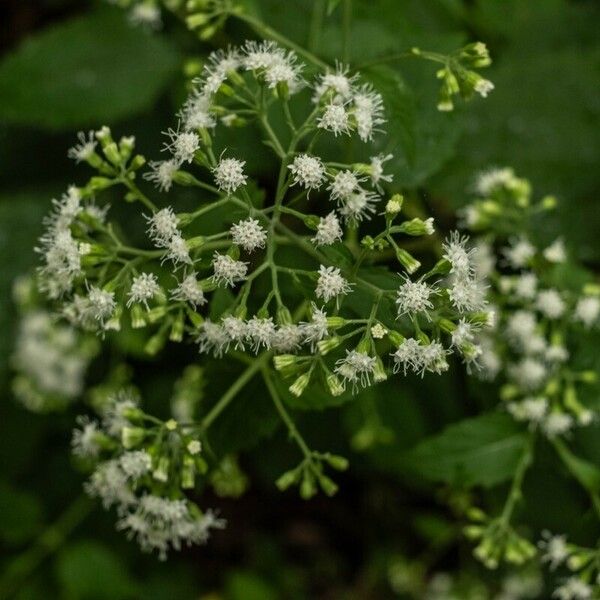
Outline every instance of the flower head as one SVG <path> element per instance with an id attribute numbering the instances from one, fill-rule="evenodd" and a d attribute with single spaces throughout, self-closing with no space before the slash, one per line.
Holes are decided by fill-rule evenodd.
<path id="1" fill-rule="evenodd" d="M 312 189 L 320 189 L 325 179 L 325 168 L 320 158 L 304 154 L 296 156 L 292 164 L 288 166 L 293 176 L 293 185 L 299 184 L 310 191 Z"/>
<path id="2" fill-rule="evenodd" d="M 128 295 L 129 299 L 127 303 L 127 306 L 137 303 L 143 303 L 148 309 L 148 301 L 152 299 L 161 292 L 160 287 L 158 283 L 156 275 L 144 272 L 134 278 Z"/>
<path id="3" fill-rule="evenodd" d="M 233 225 L 230 229 L 231 236 L 234 244 L 241 247 L 248 252 L 252 252 L 257 249 L 265 246 L 267 235 L 266 230 L 260 225 L 257 219 L 248 218 Z"/>
<path id="4" fill-rule="evenodd" d="M 226 286 L 233 287 L 237 281 L 245 279 L 247 272 L 247 263 L 241 261 L 237 261 L 228 255 L 222 254 L 215 252 L 213 256 L 212 266 L 213 266 L 214 273 L 212 277 L 217 284 L 225 284 Z"/>
<path id="5" fill-rule="evenodd" d="M 228 194 L 232 194 L 240 187 L 246 184 L 247 177 L 244 173 L 244 168 L 245 162 L 235 158 L 226 158 L 220 160 L 218 164 L 213 170 L 217 187 Z"/>
<path id="6" fill-rule="evenodd" d="M 341 274 L 340 269 L 335 267 L 327 267 L 322 264 L 319 268 L 319 276 L 315 292 L 317 298 L 321 298 L 326 302 L 341 295 L 347 295 L 351 290 L 351 286 Z"/>
<path id="7" fill-rule="evenodd" d="M 339 220 L 334 211 L 321 218 L 317 226 L 317 234 L 310 240 L 318 246 L 325 245 L 330 245 L 342 239 L 343 233 Z"/>

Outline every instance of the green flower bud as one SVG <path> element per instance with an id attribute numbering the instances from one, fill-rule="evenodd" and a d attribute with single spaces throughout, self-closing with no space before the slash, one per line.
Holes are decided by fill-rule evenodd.
<path id="1" fill-rule="evenodd" d="M 429 218 L 424 221 L 419 218 L 413 218 L 412 220 L 406 221 L 399 226 L 399 232 L 412 236 L 417 236 L 430 235 L 434 233 L 433 218 Z"/>
<path id="2" fill-rule="evenodd" d="M 334 337 L 327 338 L 318 342 L 317 345 L 319 351 L 322 355 L 326 355 L 331 351 L 339 346 L 343 341 L 343 339 L 337 336 L 332 336 Z"/>
<path id="3" fill-rule="evenodd" d="M 122 428 L 121 433 L 121 443 L 125 449 L 131 449 L 137 446 L 142 443 L 146 436 L 146 432 L 145 429 L 138 427 L 126 427 L 128 426 Z"/>
<path id="4" fill-rule="evenodd" d="M 396 246 L 396 256 L 398 261 L 402 264 L 409 274 L 414 273 L 421 265 L 421 263 L 405 250 Z"/>
<path id="5" fill-rule="evenodd" d="M 310 373 L 304 373 L 297 378 L 293 384 L 289 387 L 289 391 L 295 396 L 300 397 L 306 388 L 310 380 Z"/>
<path id="6" fill-rule="evenodd" d="M 162 482 L 167 482 L 169 477 L 169 473 L 170 461 L 168 457 L 162 456 L 159 460 L 157 466 L 152 475 L 155 480 Z"/>
<path id="7" fill-rule="evenodd" d="M 340 382 L 339 378 L 333 373 L 329 373 L 326 378 L 326 382 L 329 390 L 332 396 L 336 396 L 336 397 L 344 393 L 344 389 Z"/>

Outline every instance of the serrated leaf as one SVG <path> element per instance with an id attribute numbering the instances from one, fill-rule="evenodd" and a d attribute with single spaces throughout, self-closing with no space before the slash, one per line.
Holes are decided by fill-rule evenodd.
<path id="1" fill-rule="evenodd" d="M 464 420 L 448 427 L 441 433 L 423 441 L 406 455 L 406 466 L 429 480 L 469 486 L 478 485 L 491 487 L 509 479 L 513 474 L 527 442 L 527 435 L 509 416 L 499 413 L 492 413 Z"/>
<path id="2" fill-rule="evenodd" d="M 87 126 L 97 126 L 136 114 L 151 105 L 176 71 L 178 64 L 177 53 L 164 37 L 152 36 L 138 28 L 129 26 L 120 11 L 105 9 L 51 27 L 29 38 L 0 64 L 0 120 L 19 124 L 32 125 L 53 129 L 68 129 Z"/>

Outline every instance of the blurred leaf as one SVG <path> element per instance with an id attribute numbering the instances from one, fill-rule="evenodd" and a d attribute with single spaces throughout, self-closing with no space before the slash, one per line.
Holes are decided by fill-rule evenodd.
<path id="1" fill-rule="evenodd" d="M 130 27 L 119 10 L 101 10 L 52 27 L 28 39 L 0 64 L 0 120 L 54 129 L 95 126 L 133 115 L 149 107 L 176 71 L 178 64 L 177 53 L 164 37 L 152 36 L 137 28 Z"/>
<path id="2" fill-rule="evenodd" d="M 327 14 L 330 16 L 340 3 L 342 1 L 341 0 L 328 0 L 327 7 Z"/>
<path id="3" fill-rule="evenodd" d="M 227 578 L 225 597 L 228 600 L 276 600 L 277 594 L 273 587 L 264 579 L 254 572 L 246 570 L 238 570 L 232 572 Z"/>
<path id="4" fill-rule="evenodd" d="M 20 544 L 30 539 L 39 531 L 42 524 L 42 506 L 39 500 L 33 494 L 16 489 L 4 482 L 0 482 L 0 539 L 9 544 Z"/>
<path id="5" fill-rule="evenodd" d="M 407 465 L 428 479 L 470 486 L 479 485 L 490 487 L 509 479 L 513 474 L 528 437 L 517 424 L 506 414 L 494 413 L 471 418 L 449 426 L 442 433 L 424 440 L 406 455 Z"/>
<path id="6" fill-rule="evenodd" d="M 137 584 L 130 577 L 117 556 L 102 544 L 89 540 L 85 540 L 70 545 L 62 551 L 57 560 L 56 571 L 59 580 L 69 598 L 78 599 L 117 600 L 136 597 Z"/>
<path id="7" fill-rule="evenodd" d="M 595 465 L 573 454 L 569 449 L 562 441 L 558 439 L 554 441 L 554 446 L 564 464 L 572 475 L 580 482 L 582 486 L 588 490 L 596 493 L 600 491 L 600 469 Z"/>

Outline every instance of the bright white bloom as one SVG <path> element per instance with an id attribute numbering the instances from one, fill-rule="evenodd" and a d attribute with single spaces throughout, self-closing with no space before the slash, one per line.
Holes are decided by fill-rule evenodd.
<path id="1" fill-rule="evenodd" d="M 191 264 L 192 262 L 187 245 L 186 240 L 180 235 L 176 233 L 169 241 L 167 247 L 168 253 L 165 259 L 167 258 L 171 260 L 176 264 L 181 263 Z"/>
<path id="2" fill-rule="evenodd" d="M 452 346 L 459 348 L 467 344 L 472 344 L 475 338 L 474 335 L 474 328 L 472 324 L 468 322 L 464 319 L 461 319 L 454 330 L 451 335 L 452 342 Z"/>
<path id="3" fill-rule="evenodd" d="M 559 239 L 555 240 L 551 245 L 544 249 L 543 254 L 547 261 L 554 263 L 564 263 L 567 258 L 566 250 L 563 239 Z"/>
<path id="4" fill-rule="evenodd" d="M 271 345 L 274 350 L 280 353 L 287 353 L 292 352 L 298 349 L 305 338 L 303 329 L 301 326 L 294 324 L 286 324 L 279 327 L 273 336 Z"/>
<path id="5" fill-rule="evenodd" d="M 566 413 L 554 412 L 549 414 L 543 423 L 542 426 L 544 433 L 550 438 L 563 435 L 570 431 L 574 424 L 573 418 Z"/>
<path id="6" fill-rule="evenodd" d="M 497 352 L 495 351 L 492 340 L 486 336 L 480 336 L 477 341 L 481 351 L 478 361 L 480 368 L 478 374 L 481 379 L 490 381 L 495 379 L 502 367 L 502 362 Z"/>
<path id="7" fill-rule="evenodd" d="M 275 324 L 273 322 L 272 318 L 260 318 L 255 316 L 246 323 L 246 335 L 251 345 L 252 350 L 256 353 L 263 347 L 268 350 L 271 347 L 276 330 Z"/>
<path id="8" fill-rule="evenodd" d="M 128 295 L 129 299 L 127 303 L 128 308 L 135 303 L 143 303 L 148 310 L 148 301 L 154 298 L 158 294 L 160 293 L 161 289 L 158 283 L 156 275 L 147 273 L 142 273 L 134 278 Z"/>
<path id="9" fill-rule="evenodd" d="M 537 290 L 538 279 L 536 275 L 531 272 L 521 274 L 517 277 L 514 283 L 514 292 L 517 297 L 530 300 L 535 297 Z"/>
<path id="10" fill-rule="evenodd" d="M 593 296 L 584 296 L 578 300 L 574 313 L 574 319 L 581 322 L 585 327 L 590 328 L 597 322 L 600 315 L 600 298 Z"/>
<path id="11" fill-rule="evenodd" d="M 230 72 L 235 72 L 241 65 L 240 55 L 237 50 L 229 50 L 225 51 L 220 49 L 210 54 L 208 61 L 198 82 L 200 89 L 199 93 L 210 97 L 217 93 L 228 77 Z"/>
<path id="12" fill-rule="evenodd" d="M 375 339 L 382 339 L 387 335 L 388 331 L 381 323 L 376 323 L 371 329 L 371 336 Z"/>
<path id="13" fill-rule="evenodd" d="M 328 72 L 319 76 L 318 82 L 315 88 L 315 93 L 312 100 L 316 103 L 319 102 L 324 95 L 328 92 L 332 92 L 334 98 L 338 98 L 341 100 L 347 100 L 352 96 L 357 78 L 357 74 L 348 78 L 349 67 L 337 63 L 335 72 Z"/>
<path id="14" fill-rule="evenodd" d="M 349 116 L 343 104 L 335 102 L 330 102 L 325 108 L 322 114 L 317 121 L 317 126 L 322 129 L 332 132 L 336 138 L 340 134 L 350 134 Z"/>
<path id="15" fill-rule="evenodd" d="M 364 387 L 370 385 L 370 379 L 375 368 L 377 359 L 363 352 L 359 352 L 355 350 L 350 351 L 346 350 L 346 356 L 336 362 L 335 373 L 342 377 L 342 384 L 345 390 L 346 383 L 352 383 L 353 391 L 357 390 L 359 384 Z"/>
<path id="16" fill-rule="evenodd" d="M 535 247 L 523 236 L 512 241 L 511 245 L 503 249 L 503 253 L 508 263 L 512 268 L 517 269 L 524 268 L 535 254 Z"/>
<path id="17" fill-rule="evenodd" d="M 567 543 L 567 539 L 565 535 L 553 535 L 548 531 L 542 531 L 542 539 L 538 544 L 540 549 L 544 551 L 541 558 L 542 562 L 549 563 L 549 567 L 552 571 L 564 563 L 568 557 L 570 553 Z"/>
<path id="18" fill-rule="evenodd" d="M 294 158 L 294 161 L 288 167 L 294 177 L 293 181 L 293 185 L 298 184 L 309 190 L 314 189 L 320 189 L 326 177 L 325 168 L 320 158 L 304 154 L 300 154 Z"/>
<path id="19" fill-rule="evenodd" d="M 235 343 L 235 349 L 244 351 L 244 342 L 248 334 L 248 326 L 245 320 L 229 315 L 224 317 L 223 316 L 221 323 L 228 339 L 228 343 Z"/>
<path id="20" fill-rule="evenodd" d="M 196 340 L 200 347 L 199 349 L 201 353 L 210 353 L 212 352 L 215 357 L 221 357 L 223 352 L 231 341 L 223 326 L 207 320 L 202 323 L 199 334 Z"/>
<path id="21" fill-rule="evenodd" d="M 310 344 L 314 351 L 317 343 L 328 336 L 328 330 L 327 315 L 325 311 L 317 308 L 314 303 L 311 308 L 311 321 L 301 323 L 300 328 L 305 341 L 305 342 Z"/>
<path id="22" fill-rule="evenodd" d="M 126 452 L 119 457 L 119 463 L 121 468 L 127 477 L 132 481 L 136 481 L 151 470 L 152 464 L 152 459 L 149 453 L 143 450 L 139 451 L 130 451 Z"/>
<path id="23" fill-rule="evenodd" d="M 84 485 L 85 491 L 92 497 L 96 497 L 100 499 L 104 508 L 107 509 L 116 504 L 118 512 L 124 512 L 128 506 L 135 504 L 136 499 L 131 489 L 126 475 L 121 468 L 117 459 L 100 463 L 96 468 L 89 479 Z"/>
<path id="24" fill-rule="evenodd" d="M 444 252 L 443 257 L 451 263 L 451 268 L 450 272 L 458 278 L 464 278 L 472 275 L 474 268 L 472 264 L 472 250 L 467 250 L 467 245 L 469 238 L 465 236 L 463 237 L 457 232 L 453 232 L 444 242 L 442 247 Z"/>
<path id="25" fill-rule="evenodd" d="M 281 83 L 286 84 L 290 93 L 294 93 L 300 89 L 303 83 L 301 77 L 302 65 L 297 63 L 297 55 L 291 51 L 287 52 L 271 41 L 264 41 L 260 42 L 248 41 L 244 47 L 243 64 L 246 70 L 259 71 L 263 76 L 269 88 L 274 88 Z"/>
<path id="26" fill-rule="evenodd" d="M 480 311 L 484 309 L 487 303 L 485 295 L 486 289 L 478 280 L 473 277 L 454 277 L 450 286 L 447 291 L 450 299 L 454 307 L 457 311 L 462 313 L 467 312 Z"/>
<path id="27" fill-rule="evenodd" d="M 368 192 L 362 189 L 350 195 L 345 201 L 339 212 L 345 218 L 346 222 L 359 222 L 365 219 L 370 219 L 370 215 L 374 213 L 375 209 L 374 205 L 381 199 L 376 193 Z"/>
<path id="28" fill-rule="evenodd" d="M 184 278 L 170 293 L 173 300 L 179 301 L 188 302 L 195 307 L 203 305 L 207 302 L 203 291 L 196 277 L 195 273 L 191 273 Z"/>
<path id="29" fill-rule="evenodd" d="M 487 79 L 481 78 L 476 83 L 474 87 L 475 92 L 477 92 L 481 97 L 486 98 L 491 91 L 493 91 L 494 87 L 495 87 L 493 83 Z"/>
<path id="30" fill-rule="evenodd" d="M 331 183 L 327 189 L 331 191 L 331 200 L 339 202 L 346 200 L 356 191 L 360 190 L 360 182 L 364 180 L 355 173 L 349 170 L 343 170 L 336 173 Z"/>
<path id="31" fill-rule="evenodd" d="M 500 169 L 492 169 L 483 172 L 478 175 L 475 187 L 477 193 L 483 196 L 487 196 L 491 194 L 500 187 L 508 185 L 514 181 L 515 177 L 513 169 L 509 168 L 502 168 Z"/>
<path id="32" fill-rule="evenodd" d="M 548 402 L 546 398 L 542 397 L 531 397 L 518 402 L 512 402 L 507 405 L 507 408 L 510 414 L 518 421 L 527 421 L 536 426 L 541 424 L 546 418 L 548 407 Z"/>
<path id="33" fill-rule="evenodd" d="M 117 304 L 115 300 L 114 293 L 93 286 L 89 289 L 87 298 L 89 303 L 89 311 L 91 317 L 102 325 L 112 316 L 116 308 Z"/>
<path id="34" fill-rule="evenodd" d="M 347 295 L 351 290 L 351 286 L 341 274 L 340 269 L 335 267 L 327 267 L 322 264 L 319 268 L 319 276 L 315 292 L 317 298 L 321 298 L 326 302 L 341 295 Z"/>
<path id="35" fill-rule="evenodd" d="M 79 245 L 72 236 L 70 229 L 66 228 L 52 227 L 40 238 L 41 246 L 35 250 L 43 255 L 44 265 L 39 269 L 42 277 L 41 286 L 50 298 L 55 299 L 60 297 L 71 289 L 75 279 L 81 274 L 81 250 Z"/>
<path id="36" fill-rule="evenodd" d="M 524 344 L 527 339 L 534 335 L 537 325 L 537 320 L 535 315 L 533 312 L 524 310 L 518 310 L 509 316 L 507 324 L 507 331 L 509 339 L 515 344 L 520 346 Z"/>
<path id="37" fill-rule="evenodd" d="M 317 226 L 317 234 L 310 240 L 318 246 L 325 245 L 330 245 L 342 239 L 343 233 L 339 220 L 334 211 L 321 218 Z"/>
<path id="38" fill-rule="evenodd" d="M 172 185 L 174 174 L 179 168 L 179 164 L 176 160 L 172 159 L 171 160 L 159 161 L 153 161 L 149 163 L 151 171 L 147 172 L 143 175 L 143 178 L 155 184 L 162 192 L 168 192 Z"/>
<path id="39" fill-rule="evenodd" d="M 161 13 L 159 7 L 152 2 L 142 2 L 140 3 L 134 4 L 129 13 L 128 18 L 131 23 L 136 26 L 140 26 L 155 30 L 160 29 L 162 25 Z"/>
<path id="40" fill-rule="evenodd" d="M 189 508 L 188 500 L 174 500 L 152 495 L 143 495 L 134 506 L 132 511 L 122 517 L 117 523 L 117 529 L 128 531 L 129 538 L 135 538 L 143 551 L 148 552 L 156 550 L 161 560 L 166 560 L 167 551 L 171 548 L 178 550 L 184 545 L 201 544 L 206 543 L 211 528 L 222 529 L 225 525 L 225 521 L 218 519 L 209 511 L 200 516 L 193 515 Z"/>
<path id="41" fill-rule="evenodd" d="M 397 373 L 401 369 L 403 370 L 403 374 L 406 375 L 409 370 L 416 372 L 420 371 L 422 367 L 422 355 L 420 342 L 413 338 L 408 338 L 402 343 L 392 355 L 394 362 L 394 373 Z"/>
<path id="42" fill-rule="evenodd" d="M 250 253 L 259 248 L 264 248 L 267 237 L 267 231 L 260 225 L 257 219 L 248 218 L 235 224 L 229 229 L 232 237 L 233 243 Z"/>
<path id="43" fill-rule="evenodd" d="M 200 138 L 196 133 L 189 131 L 176 131 L 172 129 L 168 129 L 164 134 L 169 138 L 170 143 L 164 143 L 164 150 L 171 152 L 175 161 L 179 163 L 191 163 L 196 153 L 200 146 Z"/>
<path id="44" fill-rule="evenodd" d="M 183 129 L 186 131 L 201 129 L 210 129 L 216 127 L 216 121 L 214 116 L 211 112 L 212 104 L 210 96 L 196 90 L 188 98 L 180 111 L 179 116 L 182 120 Z"/>
<path id="45" fill-rule="evenodd" d="M 379 155 L 371 157 L 370 166 L 370 174 L 372 185 L 381 193 L 382 191 L 381 182 L 390 182 L 394 179 L 392 174 L 384 175 L 384 163 L 394 158 L 393 155 L 389 154 L 386 155 L 380 154 Z"/>
<path id="46" fill-rule="evenodd" d="M 564 346 L 557 344 L 550 346 L 545 350 L 545 359 L 550 362 L 561 363 L 567 361 L 569 357 L 569 352 Z"/>
<path id="47" fill-rule="evenodd" d="M 420 348 L 421 372 L 422 377 L 426 371 L 429 371 L 438 374 L 445 372 L 449 367 L 447 360 L 448 351 L 438 341 L 434 341 L 425 345 Z"/>
<path id="48" fill-rule="evenodd" d="M 478 242 L 472 251 L 472 258 L 473 266 L 478 277 L 483 278 L 489 277 L 496 265 L 496 259 L 494 255 L 493 250 L 490 244 L 485 242 Z"/>
<path id="49" fill-rule="evenodd" d="M 169 206 L 158 211 L 149 217 L 145 217 L 149 224 L 147 232 L 149 236 L 156 245 L 160 247 L 166 247 L 173 236 L 178 234 L 178 221 L 173 209 Z"/>
<path id="50" fill-rule="evenodd" d="M 537 389 L 543 384 L 547 377 L 548 373 L 546 366 L 541 362 L 530 357 L 526 357 L 516 364 L 509 366 L 509 373 L 510 375 L 523 390 L 533 390 Z"/>
<path id="51" fill-rule="evenodd" d="M 71 444 L 73 453 L 77 456 L 83 458 L 93 458 L 97 457 L 101 449 L 98 440 L 101 434 L 96 421 L 90 421 L 86 416 L 82 416 L 77 419 L 79 427 L 73 430 Z"/>
<path id="52" fill-rule="evenodd" d="M 87 135 L 83 132 L 79 132 L 77 135 L 79 143 L 68 150 L 68 157 L 74 160 L 78 163 L 86 161 L 95 153 L 96 143 L 94 131 L 89 131 Z"/>
<path id="53" fill-rule="evenodd" d="M 558 319 L 563 315 L 566 309 L 566 306 L 558 291 L 554 289 L 549 289 L 539 292 L 536 302 L 536 308 L 546 316 L 551 319 Z"/>
<path id="54" fill-rule="evenodd" d="M 557 598 L 559 600 L 588 600 L 592 598 L 593 590 L 591 586 L 580 579 L 575 574 L 567 579 L 563 584 L 555 589 L 552 595 L 553 598 Z"/>
<path id="55" fill-rule="evenodd" d="M 233 287 L 237 281 L 243 280 L 247 274 L 247 262 L 237 261 L 228 255 L 222 254 L 215 252 L 213 256 L 212 266 L 214 271 L 212 278 L 218 285 L 224 284 L 226 286 Z"/>
<path id="56" fill-rule="evenodd" d="M 129 426 L 130 422 L 128 416 L 130 413 L 138 411 L 138 401 L 131 393 L 126 390 L 122 390 L 115 395 L 109 398 L 109 404 L 104 410 L 102 417 L 102 423 L 104 428 L 108 434 L 114 437 L 120 437 L 124 428 Z"/>
<path id="57" fill-rule="evenodd" d="M 378 130 L 377 127 L 385 122 L 383 106 L 383 100 L 380 94 L 372 90 L 369 85 L 364 85 L 360 91 L 353 96 L 354 110 L 354 116 L 359 136 L 364 143 L 371 140 L 374 132 Z"/>
<path id="58" fill-rule="evenodd" d="M 213 170 L 217 186 L 221 191 L 225 191 L 227 194 L 231 194 L 240 187 L 246 184 L 247 177 L 244 173 L 244 168 L 245 162 L 235 158 L 226 158 L 220 160 L 218 165 Z"/>
<path id="59" fill-rule="evenodd" d="M 405 275 L 404 282 L 397 291 L 396 302 L 399 317 L 406 314 L 410 316 L 422 313 L 429 319 L 429 311 L 434 308 L 433 304 L 430 299 L 431 296 L 437 294 L 437 290 L 433 287 L 422 281 L 413 282 Z"/>

